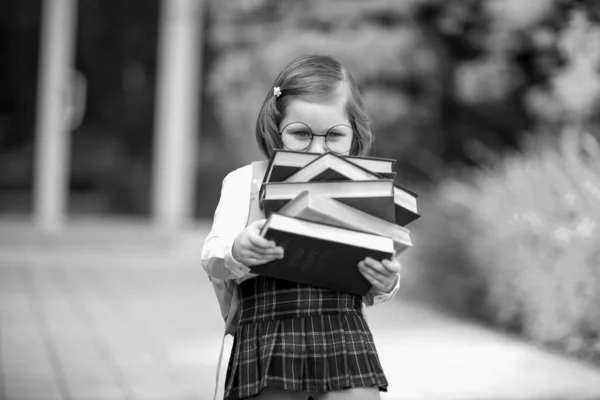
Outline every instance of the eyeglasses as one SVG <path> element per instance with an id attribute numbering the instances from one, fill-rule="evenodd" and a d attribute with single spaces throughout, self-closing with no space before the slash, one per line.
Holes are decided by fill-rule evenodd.
<path id="1" fill-rule="evenodd" d="M 345 153 L 351 150 L 354 137 L 354 130 L 351 126 L 343 124 L 336 125 L 330 128 L 325 134 L 321 135 L 313 133 L 309 126 L 301 122 L 292 122 L 285 126 L 279 133 L 282 139 L 283 146 L 288 150 L 297 151 L 302 151 L 309 148 L 315 136 L 325 137 L 325 147 L 330 151 L 334 153 Z"/>

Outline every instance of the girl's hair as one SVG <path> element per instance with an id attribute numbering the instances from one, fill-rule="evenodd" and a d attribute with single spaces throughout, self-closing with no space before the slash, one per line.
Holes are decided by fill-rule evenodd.
<path id="1" fill-rule="evenodd" d="M 256 126 L 256 139 L 260 149 L 269 159 L 275 150 L 283 147 L 279 133 L 279 125 L 283 118 L 285 110 L 291 99 L 301 96 L 313 100 L 325 100 L 337 94 L 341 84 L 346 84 L 348 96 L 346 104 L 346 110 L 355 135 L 350 153 L 352 155 L 364 156 L 368 154 L 374 140 L 370 127 L 370 122 L 365 112 L 362 97 L 355 82 L 348 71 L 336 60 L 330 56 L 316 55 L 307 55 L 298 58 L 285 67 L 275 80 L 265 99 L 258 116 Z M 274 87 L 279 87 L 282 95 L 274 96 Z"/>

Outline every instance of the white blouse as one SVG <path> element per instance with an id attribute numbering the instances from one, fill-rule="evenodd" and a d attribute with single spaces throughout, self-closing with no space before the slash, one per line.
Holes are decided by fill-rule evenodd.
<path id="1" fill-rule="evenodd" d="M 235 279 L 238 283 L 258 275 L 251 273 L 248 267 L 234 259 L 232 255 L 232 247 L 236 236 L 245 229 L 248 218 L 250 203 L 251 184 L 260 184 L 260 182 L 252 182 L 252 165 L 247 165 L 231 172 L 224 178 L 219 202 L 215 212 L 212 227 L 204 242 L 201 259 L 203 267 L 210 276 L 220 279 Z M 368 307 L 388 300 L 394 297 L 399 289 L 400 281 L 399 275 L 394 288 L 390 293 L 375 293 L 371 292 L 363 297 L 363 301 Z"/>

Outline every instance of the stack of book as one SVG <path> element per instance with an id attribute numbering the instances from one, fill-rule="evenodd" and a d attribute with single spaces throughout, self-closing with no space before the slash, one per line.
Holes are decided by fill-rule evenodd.
<path id="1" fill-rule="evenodd" d="M 319 154 L 279 150 L 270 159 L 259 195 L 267 220 L 261 231 L 261 235 L 275 242 L 284 248 L 284 258 L 252 267 L 252 272 L 277 278 L 363 295 L 369 291 L 371 285 L 360 273 L 357 267 L 358 262 L 370 257 L 380 261 L 401 253 L 412 246 L 409 230 L 404 227 L 420 217 L 417 208 L 417 194 L 394 181 L 396 174 L 392 171 L 396 160 L 371 157 L 341 156 L 334 153 Z"/>

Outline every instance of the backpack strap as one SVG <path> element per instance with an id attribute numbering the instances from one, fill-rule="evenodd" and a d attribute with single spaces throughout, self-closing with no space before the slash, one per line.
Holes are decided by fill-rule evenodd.
<path id="1" fill-rule="evenodd" d="M 249 213 L 247 223 L 247 225 L 257 220 L 265 218 L 265 214 L 260 203 L 260 190 L 262 186 L 268 162 L 266 159 L 262 161 L 256 161 L 252 163 L 251 197 L 250 198 Z"/>
<path id="2" fill-rule="evenodd" d="M 220 370 L 222 365 L 222 360 L 223 356 L 224 346 L 225 339 L 227 335 L 229 327 L 232 325 L 234 318 L 237 313 L 238 304 L 239 304 L 237 285 L 235 285 L 234 288 L 231 301 L 231 306 L 230 311 L 227 318 L 225 332 L 223 335 L 218 360 L 216 374 L 216 381 L 214 395 L 214 400 L 217 400 L 218 389 L 219 385 Z M 231 308 L 234 308 L 235 304 L 235 309 L 232 313 Z M 231 333 L 233 337 L 234 333 Z"/>
<path id="3" fill-rule="evenodd" d="M 259 195 L 268 163 L 267 159 L 262 161 L 256 161 L 251 163 L 252 172 L 251 177 L 250 199 L 248 215 L 246 226 L 255 221 L 265 218 L 264 211 L 261 209 Z M 216 375 L 216 382 L 214 396 L 214 400 L 216 400 L 218 391 L 220 371 L 222 363 L 225 339 L 228 333 L 233 336 L 235 333 L 234 325 L 239 305 L 239 299 L 237 283 L 232 280 L 233 289 L 231 301 L 225 325 L 225 331 L 222 340 L 218 361 Z"/>
<path id="4" fill-rule="evenodd" d="M 251 166 L 252 168 L 250 198 L 249 208 L 246 226 L 255 221 L 265 218 L 265 214 L 260 205 L 260 201 L 259 194 L 268 162 L 266 161 L 260 161 L 252 162 Z M 226 321 L 225 332 L 232 334 L 236 331 L 231 329 L 238 308 L 237 285 L 235 281 L 231 281 L 233 288 L 233 295 Z"/>

